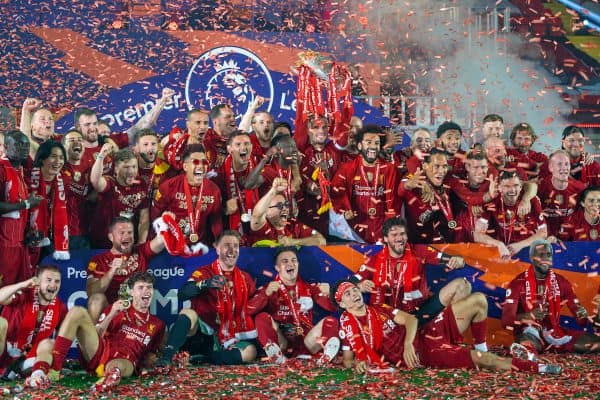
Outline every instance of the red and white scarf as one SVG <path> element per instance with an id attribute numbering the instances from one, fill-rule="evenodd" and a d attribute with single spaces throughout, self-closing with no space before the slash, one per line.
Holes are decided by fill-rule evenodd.
<path id="1" fill-rule="evenodd" d="M 169 138 L 166 145 L 165 144 L 164 152 L 167 162 L 177 170 L 182 170 L 183 166 L 183 161 L 182 157 L 190 135 L 181 131 L 180 129 L 175 129 L 169 134 Z"/>
<path id="2" fill-rule="evenodd" d="M 394 258 L 390 256 L 388 246 L 384 246 L 383 250 L 376 254 L 374 260 L 374 272 L 373 281 L 378 291 L 376 295 L 379 300 L 378 304 L 384 303 L 384 291 L 392 289 L 392 302 L 395 304 L 388 304 L 393 307 L 396 307 L 400 293 L 404 293 L 403 300 L 412 300 L 423 296 L 419 291 L 414 291 L 414 280 L 415 276 L 418 272 L 418 262 L 409 245 L 406 245 L 402 258 Z M 391 262 L 396 262 L 401 264 L 402 268 L 396 277 L 394 271 L 395 266 Z"/>
<path id="3" fill-rule="evenodd" d="M 224 348 L 228 348 L 240 340 L 252 339 L 257 337 L 257 332 L 255 328 L 253 320 L 248 311 L 248 284 L 241 270 L 236 266 L 233 271 L 233 285 L 231 288 L 228 281 L 223 289 L 217 290 L 217 312 L 220 323 L 218 335 L 220 341 Z M 215 275 L 224 275 L 217 259 L 211 265 L 212 270 Z"/>
<path id="4" fill-rule="evenodd" d="M 0 163 L 4 168 L 6 176 L 6 181 L 3 189 L 5 201 L 11 203 L 15 203 L 27 199 L 28 193 L 27 188 L 22 178 L 17 170 L 12 165 L 8 159 L 0 158 Z M 8 213 L 2 214 L 2 217 L 14 219 L 19 219 L 22 217 L 21 212 L 25 213 L 24 217 L 26 217 L 27 210 L 17 210 Z"/>
<path id="5" fill-rule="evenodd" d="M 376 364 L 382 367 L 387 366 L 382 356 L 378 352 L 381 347 L 383 336 L 383 326 L 382 322 L 378 317 L 376 311 L 367 305 L 366 307 L 367 330 L 363 329 L 357 317 L 346 311 L 343 312 L 340 318 L 340 325 L 345 337 L 348 341 L 356 359 L 360 361 L 366 361 L 369 363 Z"/>
<path id="6" fill-rule="evenodd" d="M 30 305 L 25 311 L 16 336 L 17 340 L 16 348 L 28 356 L 35 356 L 38 342 L 39 343 L 44 339 L 49 338 L 57 327 L 60 321 L 60 314 L 61 303 L 56 297 L 48 304 L 43 312 L 43 316 L 40 317 L 39 288 L 36 288 L 28 294 L 31 300 Z"/>
<path id="7" fill-rule="evenodd" d="M 298 278 L 294 289 L 295 297 L 290 296 L 288 289 L 279 276 L 277 276 L 275 281 L 279 282 L 279 288 L 278 290 L 280 298 L 283 298 L 293 317 L 295 326 L 301 326 L 307 329 L 306 332 L 313 328 L 312 316 L 312 312 L 301 312 L 301 305 L 298 301 L 299 298 L 304 297 L 311 297 L 309 286 L 305 282 Z"/>
<path id="8" fill-rule="evenodd" d="M 552 269 L 550 269 L 545 279 L 545 287 L 543 295 L 543 302 L 547 302 L 549 307 L 549 316 L 552 329 L 553 329 L 552 336 L 557 337 L 561 337 L 565 335 L 559 325 L 560 323 L 560 317 L 561 301 L 560 288 L 555 274 Z M 525 306 L 526 312 L 532 311 L 534 307 L 538 306 L 537 297 L 537 281 L 535 276 L 534 267 L 531 265 L 528 270 L 525 271 L 525 293 L 526 299 Z"/>
<path id="9" fill-rule="evenodd" d="M 67 201 L 64 181 L 60 171 L 50 184 L 52 188 L 52 199 L 49 199 L 46 190 L 46 182 L 43 180 L 40 168 L 33 168 L 31 175 L 31 192 L 43 198 L 42 203 L 31 212 L 30 219 L 30 227 L 45 234 L 51 229 L 53 236 L 54 251 L 53 256 L 56 259 L 67 260 L 70 258 L 69 249 L 69 239 L 67 209 Z"/>

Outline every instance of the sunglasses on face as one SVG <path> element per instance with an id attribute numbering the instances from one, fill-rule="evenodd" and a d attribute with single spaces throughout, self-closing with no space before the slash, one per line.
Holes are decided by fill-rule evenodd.
<path id="1" fill-rule="evenodd" d="M 279 208 L 277 209 L 282 210 L 284 208 L 289 208 L 289 202 L 285 201 L 286 202 L 279 202 L 274 205 L 268 207 L 271 208 Z"/>
<path id="2" fill-rule="evenodd" d="M 187 161 L 191 163 L 195 166 L 201 166 L 199 165 L 207 166 L 209 165 L 208 160 L 204 159 L 190 159 Z"/>

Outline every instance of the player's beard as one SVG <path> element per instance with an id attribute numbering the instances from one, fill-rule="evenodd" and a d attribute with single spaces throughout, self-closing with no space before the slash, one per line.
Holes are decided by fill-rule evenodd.
<path id="1" fill-rule="evenodd" d="M 156 160 L 156 153 L 153 153 L 153 155 L 151 157 L 148 153 L 140 152 L 140 156 L 143 160 L 145 162 L 149 164 L 151 164 L 155 162 Z"/>

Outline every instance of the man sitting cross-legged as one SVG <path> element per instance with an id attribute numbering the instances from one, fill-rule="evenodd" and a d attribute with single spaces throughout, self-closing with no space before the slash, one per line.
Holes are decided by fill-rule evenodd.
<path id="1" fill-rule="evenodd" d="M 323 350 L 323 356 L 317 361 L 321 364 L 331 361 L 339 351 L 338 322 L 336 318 L 329 316 L 322 319 L 316 324 L 313 323 L 313 307 L 315 303 L 323 309 L 329 311 L 335 311 L 335 307 L 329 299 L 329 283 L 308 284 L 298 275 L 299 263 L 296 249 L 292 247 L 279 249 L 275 257 L 275 268 L 278 274 L 274 280 L 258 290 L 255 296 L 249 301 L 249 309 L 252 314 L 256 314 L 255 319 L 259 342 L 267 354 L 275 363 L 282 364 L 287 360 L 283 352 L 289 356 L 311 355 Z"/>

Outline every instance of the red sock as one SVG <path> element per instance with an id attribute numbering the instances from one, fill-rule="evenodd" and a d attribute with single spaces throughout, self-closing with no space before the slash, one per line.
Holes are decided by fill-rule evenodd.
<path id="1" fill-rule="evenodd" d="M 333 337 L 338 336 L 339 328 L 339 324 L 337 319 L 333 317 L 328 316 L 323 319 L 322 336 L 324 339 L 323 346 L 329 338 Z"/>
<path id="2" fill-rule="evenodd" d="M 59 335 L 55 340 L 54 348 L 52 354 L 53 358 L 52 369 L 59 371 L 62 369 L 62 365 L 64 361 L 71 346 L 73 340 L 65 338 Z"/>
<path id="3" fill-rule="evenodd" d="M 260 312 L 255 318 L 255 326 L 257 330 L 259 343 L 264 347 L 268 343 L 273 343 L 278 344 L 278 337 L 277 333 L 273 327 L 272 318 L 269 314 L 265 312 Z"/>
<path id="4" fill-rule="evenodd" d="M 33 366 L 31 371 L 42 370 L 46 375 L 50 369 L 50 365 L 47 362 L 43 361 L 36 361 Z"/>
<path id="5" fill-rule="evenodd" d="M 478 322 L 471 322 L 471 331 L 473 338 L 475 344 L 486 343 L 487 327 L 487 318 L 482 321 Z"/>
<path id="6" fill-rule="evenodd" d="M 512 364 L 518 371 L 529 372 L 538 373 L 539 371 L 539 366 L 537 362 L 529 361 L 516 358 L 512 358 Z"/>

